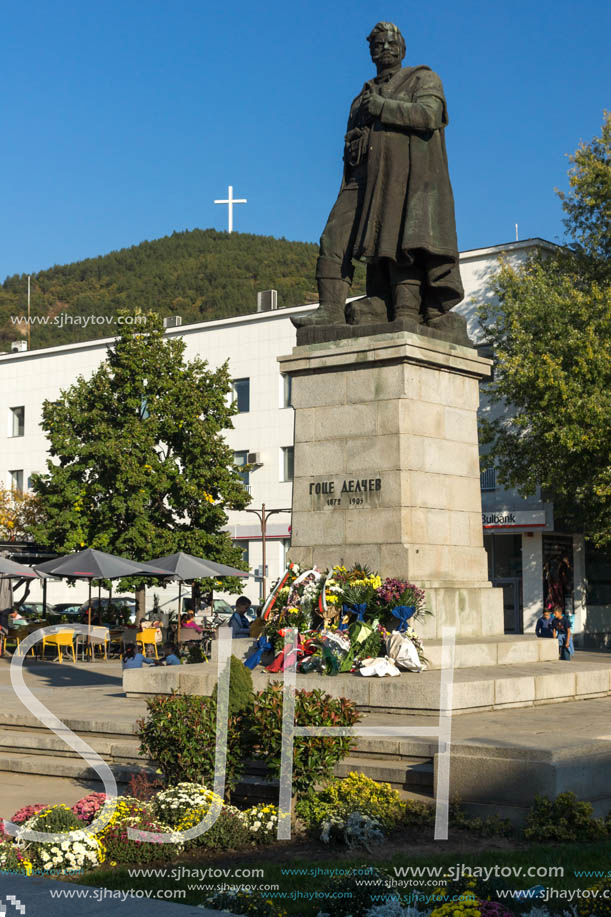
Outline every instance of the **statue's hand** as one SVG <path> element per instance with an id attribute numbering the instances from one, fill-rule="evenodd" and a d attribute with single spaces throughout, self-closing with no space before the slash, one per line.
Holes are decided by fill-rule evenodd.
<path id="1" fill-rule="evenodd" d="M 381 114 L 384 102 L 383 97 L 377 93 L 366 90 L 361 99 L 361 108 L 373 117 L 377 117 Z"/>

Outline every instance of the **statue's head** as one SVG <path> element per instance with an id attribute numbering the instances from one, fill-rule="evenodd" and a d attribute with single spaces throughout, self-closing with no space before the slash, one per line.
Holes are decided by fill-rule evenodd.
<path id="1" fill-rule="evenodd" d="M 389 67 L 400 64 L 405 55 L 406 49 L 405 41 L 399 29 L 394 24 L 387 22 L 378 22 L 367 37 L 369 44 L 372 61 L 378 65 Z"/>

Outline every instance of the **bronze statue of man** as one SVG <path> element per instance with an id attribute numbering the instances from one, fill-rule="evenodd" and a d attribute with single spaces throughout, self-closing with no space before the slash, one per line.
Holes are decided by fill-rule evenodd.
<path id="1" fill-rule="evenodd" d="M 317 274 L 320 307 L 312 315 L 294 320 L 298 327 L 321 325 L 359 324 L 404 319 L 409 325 L 423 322 L 436 328 L 442 326 L 447 312 L 464 298 L 459 269 L 453 198 L 448 171 L 444 132 L 448 119 L 442 82 L 428 66 L 401 67 L 406 44 L 399 29 L 391 23 L 379 22 L 367 38 L 377 75 L 366 83 L 351 105 L 344 149 L 344 173 L 340 192 L 321 237 Z M 346 305 L 356 259 L 367 263 L 367 298 Z"/>

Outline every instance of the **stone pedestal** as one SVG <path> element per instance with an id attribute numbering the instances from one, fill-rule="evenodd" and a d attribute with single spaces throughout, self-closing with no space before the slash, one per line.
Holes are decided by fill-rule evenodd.
<path id="1" fill-rule="evenodd" d="M 492 362 L 479 356 L 474 349 L 408 332 L 399 332 L 299 346 L 289 356 L 279 357 L 281 372 L 292 376 L 292 399 L 295 410 L 295 444 L 291 560 L 306 566 L 363 563 L 387 576 L 406 578 L 427 590 L 429 606 L 434 615 L 419 627 L 424 636 L 440 636 L 443 625 L 456 626 L 460 636 L 503 634 L 502 595 L 488 582 L 486 553 L 483 547 L 477 425 L 480 380 L 490 376 Z"/>

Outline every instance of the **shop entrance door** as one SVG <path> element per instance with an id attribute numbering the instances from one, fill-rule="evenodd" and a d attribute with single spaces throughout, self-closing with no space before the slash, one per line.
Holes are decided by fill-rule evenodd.
<path id="1" fill-rule="evenodd" d="M 509 633 L 518 634 L 523 632 L 522 599 L 522 578 L 514 577 L 495 578 L 492 584 L 496 587 L 502 588 L 503 592 L 504 626 L 505 633 Z"/>

